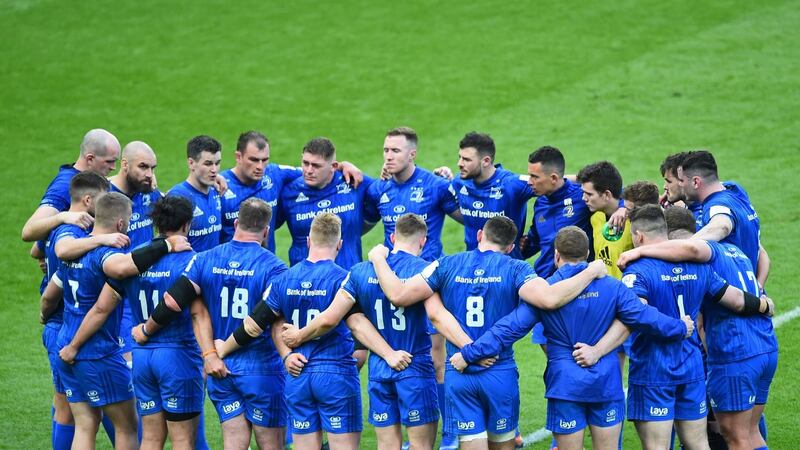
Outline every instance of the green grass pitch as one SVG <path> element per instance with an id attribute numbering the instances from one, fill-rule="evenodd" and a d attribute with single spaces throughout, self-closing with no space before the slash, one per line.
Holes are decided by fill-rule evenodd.
<path id="1" fill-rule="evenodd" d="M 5 156 L 0 168 L 2 204 L 0 259 L 0 330 L 0 448 L 48 448 L 51 386 L 37 318 L 37 287 L 41 276 L 18 235 L 59 164 L 75 161 L 82 134 L 91 127 L 106 127 L 122 141 L 145 140 L 159 156 L 158 183 L 165 189 L 186 177 L 185 141 L 204 132 L 222 140 L 224 168 L 231 167 L 236 136 L 246 129 L 262 129 L 272 141 L 272 161 L 297 165 L 303 142 L 322 134 L 336 142 L 339 158 L 352 161 L 372 175 L 380 169 L 383 132 L 405 123 L 420 132 L 419 164 L 427 168 L 456 163 L 458 140 L 471 129 L 488 132 L 496 139 L 499 163 L 523 173 L 529 151 L 548 143 L 564 150 L 570 172 L 601 158 L 616 162 L 627 183 L 639 179 L 658 181 L 658 164 L 668 152 L 707 147 L 717 155 L 722 177 L 744 183 L 762 219 L 762 240 L 774 261 L 768 289 L 778 305 L 778 315 L 800 305 L 793 283 L 796 279 L 800 191 L 795 184 L 800 162 L 800 42 L 798 2 L 789 0 L 652 1 L 424 2 L 255 2 L 153 2 L 3 0 L 0 5 L 0 141 Z M 767 409 L 771 449 L 799 448 L 797 408 L 800 398 L 794 383 L 800 376 L 800 320 L 784 324 L 778 331 L 781 348 L 779 368 Z M 525 340 L 517 344 L 522 398 L 521 424 L 524 435 L 544 426 L 543 355 Z M 449 220 L 443 236 L 447 253 L 463 249 L 461 228 Z M 207 407 L 207 435 L 215 448 L 222 447 L 214 411 Z M 626 426 L 625 448 L 639 448 L 633 428 Z M 366 425 L 361 447 L 375 448 L 374 432 Z M 365 250 L 382 239 L 379 227 L 364 238 Z M 279 256 L 286 258 L 287 232 L 278 232 Z"/>

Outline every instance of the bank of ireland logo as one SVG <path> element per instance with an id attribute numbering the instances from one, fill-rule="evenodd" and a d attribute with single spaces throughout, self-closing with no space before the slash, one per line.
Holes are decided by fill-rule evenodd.
<path id="1" fill-rule="evenodd" d="M 140 216 L 140 214 L 138 213 L 133 213 L 130 218 L 131 222 L 135 222 L 139 220 Z"/>
<path id="2" fill-rule="evenodd" d="M 408 414 L 409 420 L 411 422 L 418 422 L 420 419 L 420 414 L 419 410 L 413 409 L 415 410 L 410 410 Z"/>
<path id="3" fill-rule="evenodd" d="M 402 214 L 406 209 L 404 205 L 398 205 L 394 207 L 393 210 L 396 214 Z"/>
<path id="4" fill-rule="evenodd" d="M 333 429 L 341 429 L 342 425 L 342 418 L 338 416 L 331 416 L 330 419 L 330 424 Z"/>
<path id="5" fill-rule="evenodd" d="M 506 429 L 507 425 L 507 420 L 506 418 L 502 418 L 496 421 L 496 429 L 499 430 L 497 431 Z"/>
<path id="6" fill-rule="evenodd" d="M 479 268 L 474 271 L 474 275 L 478 277 L 484 275 L 485 271 L 484 269 Z"/>
<path id="7" fill-rule="evenodd" d="M 474 209 L 478 209 L 479 210 L 483 208 L 484 207 L 484 203 L 480 201 L 474 201 L 472 205 Z"/>
<path id="8" fill-rule="evenodd" d="M 331 202 L 331 201 L 327 199 L 323 199 L 317 203 L 317 206 L 320 208 L 326 208 L 330 206 Z"/>
<path id="9" fill-rule="evenodd" d="M 606 422 L 608 423 L 616 421 L 617 413 L 616 409 L 612 409 L 607 412 L 606 417 Z"/>
<path id="10" fill-rule="evenodd" d="M 312 283 L 309 281 L 304 281 L 301 283 L 301 287 L 304 289 L 309 289 L 312 287 Z"/>
<path id="11" fill-rule="evenodd" d="M 216 223 L 217 219 L 218 218 L 214 215 L 210 215 L 208 219 L 209 223 L 212 224 Z"/>
<path id="12" fill-rule="evenodd" d="M 672 273 L 676 275 L 680 275 L 682 272 L 682 268 L 680 267 L 675 267 L 672 269 Z"/>
<path id="13" fill-rule="evenodd" d="M 233 269 L 240 267 L 240 262 L 234 261 L 229 261 L 228 266 Z"/>

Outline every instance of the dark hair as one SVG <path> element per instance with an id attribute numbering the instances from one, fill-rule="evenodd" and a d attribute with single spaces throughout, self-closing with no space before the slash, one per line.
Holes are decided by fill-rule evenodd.
<path id="1" fill-rule="evenodd" d="M 491 242 L 505 247 L 514 243 L 517 237 L 518 229 L 512 220 L 505 216 L 495 216 L 487 220 L 483 228 L 483 235 Z"/>
<path id="2" fill-rule="evenodd" d="M 319 156 L 328 161 L 335 159 L 335 146 L 330 140 L 324 137 L 319 137 L 311 140 L 304 146 L 303 153 L 308 153 Z"/>
<path id="3" fill-rule="evenodd" d="M 82 197 L 88 194 L 89 195 L 95 196 L 99 193 L 108 191 L 110 187 L 109 181 L 104 177 L 94 172 L 88 171 L 82 171 L 71 178 L 69 190 L 71 201 L 74 203 L 79 202 Z"/>
<path id="4" fill-rule="evenodd" d="M 559 149 L 549 146 L 543 146 L 530 154 L 528 161 L 530 164 L 541 163 L 541 165 L 563 177 L 565 170 L 565 160 L 563 155 Z"/>
<path id="5" fill-rule="evenodd" d="M 673 174 L 677 174 L 677 168 L 680 167 L 688 152 L 680 152 L 667 156 L 661 164 L 660 167 L 660 172 L 663 178 L 666 176 L 667 172 L 671 172 Z"/>
<path id="6" fill-rule="evenodd" d="M 698 176 L 706 181 L 714 181 L 718 180 L 717 167 L 716 161 L 711 153 L 704 150 L 688 152 L 685 158 L 682 162 L 680 166 L 683 172 L 689 176 Z"/>
<path id="7" fill-rule="evenodd" d="M 221 152 L 221 145 L 215 138 L 205 135 L 199 135 L 189 140 L 187 144 L 187 157 L 196 161 L 199 160 L 200 155 L 204 150 L 213 154 Z"/>
<path id="8" fill-rule="evenodd" d="M 269 143 L 268 139 L 261 133 L 257 131 L 251 130 L 240 134 L 237 143 L 236 151 L 243 153 L 249 143 L 253 143 L 259 150 L 265 149 Z"/>
<path id="9" fill-rule="evenodd" d="M 611 194 L 616 199 L 620 198 L 622 187 L 622 178 L 616 167 L 611 163 L 607 161 L 601 161 L 596 163 L 588 165 L 581 169 L 577 175 L 577 179 L 579 183 L 584 183 L 591 182 L 594 188 L 599 194 L 609 190 Z"/>
<path id="10" fill-rule="evenodd" d="M 425 236 L 427 233 L 427 225 L 422 217 L 416 214 L 410 213 L 405 213 L 395 222 L 395 233 L 397 237 L 411 237 L 419 235 Z"/>
<path id="11" fill-rule="evenodd" d="M 635 206 L 642 206 L 648 204 L 653 204 L 657 205 L 659 202 L 659 188 L 653 183 L 649 181 L 637 181 L 625 187 L 623 191 L 623 199 L 633 202 Z"/>
<path id="12" fill-rule="evenodd" d="M 494 141 L 488 134 L 473 131 L 466 134 L 459 143 L 459 148 L 462 149 L 471 147 L 476 149 L 480 157 L 489 156 L 493 162 L 496 152 Z"/>
<path id="13" fill-rule="evenodd" d="M 643 206 L 634 208 L 630 215 L 631 233 L 638 231 L 647 234 L 667 234 L 667 227 L 663 212 L 660 206 L 649 204 Z"/>
<path id="14" fill-rule="evenodd" d="M 668 233 L 672 233 L 674 231 L 682 230 L 687 231 L 693 234 L 696 232 L 696 221 L 692 212 L 685 208 L 677 207 L 670 207 L 663 211 L 667 227 Z"/>
<path id="15" fill-rule="evenodd" d="M 238 227 L 245 231 L 254 232 L 262 232 L 269 225 L 272 215 L 272 209 L 270 205 L 263 200 L 256 197 L 251 197 L 242 202 L 239 208 L 238 223 Z"/>
<path id="16" fill-rule="evenodd" d="M 404 136 L 409 145 L 410 148 L 415 149 L 417 148 L 418 140 L 418 136 L 415 130 L 409 127 L 401 126 L 402 127 L 397 127 L 387 131 L 386 136 Z"/>
<path id="17" fill-rule="evenodd" d="M 165 234 L 169 232 L 175 232 L 188 223 L 192 222 L 194 208 L 191 200 L 185 197 L 177 195 L 170 195 L 158 200 L 152 207 L 149 214 L 152 219 L 153 223 L 160 234 Z"/>
<path id="18" fill-rule="evenodd" d="M 580 228 L 576 226 L 567 226 L 558 231 L 555 241 L 555 248 L 563 258 L 568 261 L 584 261 L 588 257 L 589 247 L 589 239 L 586 233 Z"/>
<path id="19" fill-rule="evenodd" d="M 124 194 L 117 192 L 109 192 L 99 196 L 95 204 L 95 226 L 112 226 L 118 219 L 131 215 L 132 204 L 131 200 Z"/>

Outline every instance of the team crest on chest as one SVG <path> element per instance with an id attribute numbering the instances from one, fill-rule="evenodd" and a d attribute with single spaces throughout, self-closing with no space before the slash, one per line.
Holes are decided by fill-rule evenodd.
<path id="1" fill-rule="evenodd" d="M 147 207 L 151 205 L 151 198 L 149 194 L 148 195 L 144 195 L 142 201 L 143 199 L 143 206 Z"/>
<path id="2" fill-rule="evenodd" d="M 423 201 L 424 199 L 424 189 L 421 187 L 412 187 L 411 190 L 410 201 L 419 203 Z"/>
<path id="3" fill-rule="evenodd" d="M 336 186 L 337 194 L 346 194 L 351 192 L 352 188 L 346 183 L 341 183 Z"/>
<path id="4" fill-rule="evenodd" d="M 571 198 L 569 199 L 565 199 L 564 201 L 563 216 L 567 218 L 571 218 L 574 214 L 574 208 L 572 204 L 572 200 Z"/>
<path id="5" fill-rule="evenodd" d="M 504 196 L 503 195 L 502 187 L 498 186 L 496 187 L 491 187 L 490 189 L 489 198 L 496 199 L 500 199 Z"/>
<path id="6" fill-rule="evenodd" d="M 262 189 L 272 189 L 273 187 L 273 183 L 270 177 L 266 175 L 262 178 Z"/>

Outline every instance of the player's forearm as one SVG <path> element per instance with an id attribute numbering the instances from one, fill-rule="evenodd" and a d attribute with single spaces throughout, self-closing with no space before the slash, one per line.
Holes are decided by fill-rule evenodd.
<path id="1" fill-rule="evenodd" d="M 43 251 L 39 248 L 38 243 L 34 242 L 32 245 L 30 252 L 30 256 L 35 259 L 41 259 L 45 258 L 45 255 Z"/>
<path id="2" fill-rule="evenodd" d="M 280 335 L 281 334 L 281 330 L 286 321 L 283 317 L 278 317 L 272 324 L 271 336 L 274 343 L 277 351 L 282 360 L 289 354 L 293 352 L 283 341 Z"/>
<path id="3" fill-rule="evenodd" d="M 452 344 L 460 348 L 472 342 L 472 340 L 464 331 L 453 315 L 442 306 L 436 306 L 432 308 L 428 308 L 428 303 L 426 300 L 426 311 L 432 323 L 439 333 L 448 341 Z M 441 300 L 438 304 L 441 305 Z"/>
<path id="4" fill-rule="evenodd" d="M 44 322 L 56 311 L 63 297 L 63 291 L 61 287 L 60 278 L 59 280 L 56 274 L 48 283 L 40 299 L 40 316 Z"/>
<path id="5" fill-rule="evenodd" d="M 665 315 L 652 306 L 642 304 L 643 308 L 637 316 L 635 321 L 627 323 L 637 330 L 646 333 L 668 339 L 682 339 L 686 334 L 686 325 L 679 319 Z"/>
<path id="6" fill-rule="evenodd" d="M 366 317 L 362 314 L 354 314 L 347 318 L 346 323 L 350 329 L 354 338 L 366 346 L 371 351 L 383 359 L 386 359 L 390 353 L 394 350 L 385 340 Z"/>
<path id="7" fill-rule="evenodd" d="M 204 353 L 214 348 L 213 335 L 213 331 L 210 316 L 206 307 L 201 299 L 196 299 L 192 304 L 190 312 L 194 334 L 202 353 Z M 148 319 L 148 329 L 152 319 Z M 219 355 L 221 359 L 224 356 L 220 353 Z M 228 340 L 233 339 L 229 336 Z"/>
<path id="8" fill-rule="evenodd" d="M 102 244 L 99 236 L 89 236 L 91 237 L 68 239 L 62 239 L 55 245 L 54 250 L 57 257 L 62 260 L 73 260 L 78 258 L 98 247 Z"/>
<path id="9" fill-rule="evenodd" d="M 756 277 L 759 284 L 763 289 L 765 286 L 768 278 L 771 262 L 768 254 L 763 246 L 759 245 L 759 253 L 757 265 L 756 270 Z"/>
<path id="10" fill-rule="evenodd" d="M 99 310 L 93 307 L 84 318 L 79 328 L 69 344 L 77 350 L 81 348 L 83 344 L 91 338 L 102 326 L 106 321 L 110 312 L 110 311 Z"/>
<path id="11" fill-rule="evenodd" d="M 696 238 L 718 242 L 726 238 L 731 232 L 733 227 L 732 224 L 731 219 L 723 215 L 717 215 L 711 219 L 707 225 L 697 232 L 694 236 Z"/>
<path id="12" fill-rule="evenodd" d="M 390 302 L 397 306 L 408 306 L 411 304 L 402 304 L 399 302 L 408 300 L 400 297 L 403 289 L 403 283 L 392 270 L 385 259 L 380 259 L 372 262 L 375 270 L 380 286 L 386 297 Z"/>
<path id="13" fill-rule="evenodd" d="M 704 240 L 697 239 L 680 239 L 661 242 L 656 244 L 639 247 L 637 250 L 642 257 L 649 257 L 666 261 L 677 262 L 691 261 L 694 262 L 706 262 L 710 259 L 711 253 L 710 249 Z"/>
<path id="14" fill-rule="evenodd" d="M 528 303 L 541 309 L 552 310 L 557 309 L 566 304 L 579 295 L 595 278 L 594 274 L 589 269 L 585 269 L 573 277 L 563 280 L 551 285 L 542 279 L 536 279 L 527 283 L 520 289 L 519 293 L 521 298 Z"/>
<path id="15" fill-rule="evenodd" d="M 39 210 L 27 221 L 22 230 L 21 236 L 23 241 L 30 242 L 46 239 L 51 230 L 52 230 L 63 223 L 63 219 L 54 208 L 50 208 L 52 211 L 51 215 L 40 217 Z"/>
<path id="16" fill-rule="evenodd" d="M 593 347 L 598 351 L 600 357 L 604 356 L 616 349 L 630 336 L 630 331 L 627 326 L 620 321 L 615 319 L 607 331 Z"/>
<path id="17" fill-rule="evenodd" d="M 463 225 L 464 221 L 464 219 L 460 209 L 457 209 L 449 214 L 448 214 L 452 219 L 459 223 Z"/>
<path id="18" fill-rule="evenodd" d="M 718 295 L 718 303 L 736 313 L 744 316 L 748 316 L 768 313 L 769 307 L 766 297 L 762 296 L 758 297 L 732 286 L 728 285 L 720 297 Z"/>

